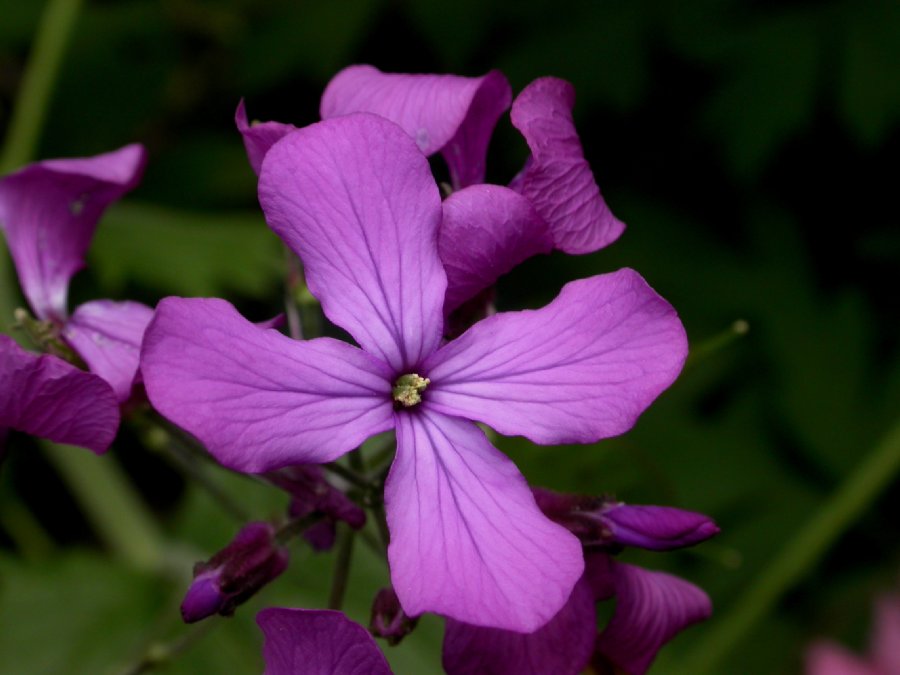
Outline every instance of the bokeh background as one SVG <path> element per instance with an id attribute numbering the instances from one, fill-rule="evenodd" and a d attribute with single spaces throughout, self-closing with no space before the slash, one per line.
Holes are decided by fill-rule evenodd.
<path id="1" fill-rule="evenodd" d="M 696 549 L 670 554 L 626 555 L 630 561 L 681 574 L 711 593 L 716 617 L 678 637 L 660 656 L 652 672 L 665 675 L 797 673 L 810 640 L 829 636 L 862 651 L 874 597 L 900 587 L 900 483 L 895 476 L 900 395 L 896 277 L 900 252 L 897 207 L 900 147 L 900 5 L 894 0 L 753 2 L 734 0 L 651 1 L 433 0 L 86 0 L 81 3 L 33 157 L 91 155 L 140 140 L 151 157 L 143 184 L 101 221 L 86 271 L 76 277 L 72 303 L 95 297 L 134 298 L 152 304 L 167 294 L 225 296 L 256 320 L 281 310 L 284 258 L 278 241 L 265 227 L 232 113 L 243 96 L 252 118 L 311 124 L 325 83 L 342 66 L 363 61 L 389 71 L 479 74 L 499 67 L 518 91 L 535 77 L 553 74 L 577 87 L 576 122 L 595 175 L 612 210 L 629 225 L 623 237 L 607 250 L 579 258 L 556 254 L 531 261 L 500 282 L 500 308 L 539 306 L 569 280 L 626 266 L 637 268 L 681 313 L 694 350 L 687 371 L 626 436 L 589 447 L 539 448 L 516 438 L 499 441 L 533 483 L 563 490 L 613 494 L 629 502 L 675 505 L 713 515 L 723 534 Z M 115 550 L 64 459 L 26 437 L 13 435 L 0 477 L 0 674 L 125 672 L 156 643 L 168 644 L 185 634 L 176 611 L 193 561 L 208 557 L 231 538 L 239 524 L 149 444 L 141 429 L 127 425 L 108 461 L 123 469 L 159 540 L 143 542 L 167 560 L 162 574 Z M 332 559 L 297 546 L 289 572 L 230 620 L 219 622 L 180 656 L 162 664 L 158 673 L 252 673 L 261 672 L 260 635 L 251 618 L 263 605 L 323 606 Z M 7 130 L 46 1 L 0 0 L 0 132 Z M 388 653 L 401 674 L 438 672 L 441 622 L 430 617 L 406 642 Z M 365 623 L 371 594 L 386 578 L 382 563 L 359 546 L 347 602 L 351 616 Z M 503 117 L 489 151 L 489 181 L 507 183 L 527 156 L 525 144 Z M 286 506 L 284 496 L 215 471 L 213 478 L 258 518 L 276 515 Z M 2 282 L 4 333 L 21 298 L 7 264 Z M 96 491 L 101 512 L 127 508 Z M 751 328 L 742 338 L 730 330 L 739 319 Z"/>

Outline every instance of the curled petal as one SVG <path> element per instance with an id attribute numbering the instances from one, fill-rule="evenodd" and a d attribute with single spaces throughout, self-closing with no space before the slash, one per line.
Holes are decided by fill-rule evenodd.
<path id="1" fill-rule="evenodd" d="M 390 667 L 371 636 L 366 630 L 338 611 L 277 608 L 268 608 L 258 613 L 257 622 L 265 636 L 263 654 L 266 665 L 264 675 L 297 675 L 301 673 L 311 675 L 391 675 Z"/>
<path id="2" fill-rule="evenodd" d="M 709 517 L 702 514 L 669 507 L 653 506 L 636 506 L 624 504 L 617 504 L 603 510 L 600 517 L 610 526 L 614 542 L 624 545 L 662 551 L 694 545 L 711 537 L 718 533 L 719 529 Z"/>
<path id="3" fill-rule="evenodd" d="M 642 411 L 678 376 L 688 351 L 685 331 L 673 308 L 652 290 L 636 272 L 629 269 L 568 283 L 552 303 L 540 310 L 503 313 L 482 320 L 457 339 L 447 344 L 426 361 L 421 372 L 432 380 L 428 392 L 429 406 L 447 414 L 478 420 L 507 435 L 523 435 L 540 444 L 587 443 L 628 431 Z"/>
<path id="4" fill-rule="evenodd" d="M 23 350 L 9 337 L 0 335 L 0 430 L 10 428 L 57 442 L 85 447 L 99 454 L 105 452 L 114 438 L 119 425 L 119 408 L 113 391 L 105 381 L 96 375 L 85 372 L 52 355 L 39 355 Z"/>
<path id="5" fill-rule="evenodd" d="M 135 187 L 143 171 L 145 152 L 142 146 L 134 144 L 109 153 L 86 158 L 48 160 L 32 164 L 0 180 L 0 227 L 4 230 L 24 294 L 38 318 L 60 322 L 65 319 L 68 287 L 71 277 L 84 266 L 84 258 L 97 223 L 107 206 Z"/>
<path id="6" fill-rule="evenodd" d="M 221 463 L 240 472 L 262 472 L 293 464 L 329 462 L 354 448 L 371 435 L 391 429 L 390 374 L 384 364 L 348 344 L 325 337 L 300 343 L 270 329 L 261 329 L 243 318 L 228 302 L 215 299 L 164 298 L 145 334 L 140 365 L 149 399 L 159 412 L 198 438 Z"/>
<path id="7" fill-rule="evenodd" d="M 117 302 L 106 300 L 99 300 L 80 305 L 66 324 L 63 333 L 65 339 L 87 364 L 92 372 L 96 373 L 111 385 L 120 403 L 124 403 L 129 397 L 138 372 L 141 344 L 144 332 L 153 315 L 153 309 L 140 303 L 128 301 Z"/>
<path id="8" fill-rule="evenodd" d="M 474 626 L 451 619 L 447 619 L 443 648 L 443 667 L 449 675 L 574 675 L 582 672 L 590 660 L 596 633 L 596 614 L 590 586 L 583 577 L 575 586 L 569 599 L 560 611 L 546 624 L 532 633 L 522 633 Z"/>
<path id="9" fill-rule="evenodd" d="M 297 130 L 294 125 L 272 121 L 250 123 L 247 116 L 244 100 L 241 99 L 235 113 L 235 124 L 242 136 L 249 163 L 256 174 L 260 173 L 263 160 L 266 154 L 273 144 L 292 131 Z"/>
<path id="10" fill-rule="evenodd" d="M 396 413 L 398 451 L 384 490 L 391 540 L 388 552 L 393 585 L 407 614 L 413 616 L 429 610 L 469 624 L 526 632 L 534 631 L 552 618 L 564 604 L 583 570 L 583 557 L 578 539 L 540 513 L 525 481 L 513 463 L 492 446 L 478 427 L 470 422 L 426 411 Z"/>
<path id="11" fill-rule="evenodd" d="M 664 573 L 646 570 L 630 565 L 614 562 L 616 609 L 608 624 L 598 637 L 596 643 L 597 651 L 630 675 L 644 675 L 661 647 L 685 628 L 711 616 L 712 608 L 709 598 L 701 589 L 677 577 Z"/>
<path id="12" fill-rule="evenodd" d="M 323 311 L 335 323 L 347 330 L 367 352 L 380 356 L 398 372 L 417 366 L 440 342 L 443 324 L 442 307 L 447 280 L 437 253 L 437 236 L 441 215 L 440 197 L 427 161 L 404 132 L 395 124 L 374 115 L 358 114 L 328 120 L 294 132 L 277 143 L 267 154 L 260 178 L 259 197 L 269 225 L 301 257 L 310 291 L 321 301 Z"/>
<path id="13" fill-rule="evenodd" d="M 568 253 L 589 253 L 604 247 L 617 239 L 624 229 L 624 224 L 612 215 L 602 196 L 583 153 L 572 117 L 575 95 L 573 85 L 561 79 L 546 77 L 534 81 L 518 95 L 512 105 L 511 122 L 523 135 L 532 153 L 524 169 L 510 186 L 526 196 L 549 225 L 557 248 Z"/>
<path id="14" fill-rule="evenodd" d="M 882 675 L 893 671 L 882 671 L 870 666 L 861 659 L 851 653 L 842 646 L 828 642 L 820 642 L 811 646 L 805 656 L 805 675 Z"/>
<path id="15" fill-rule="evenodd" d="M 481 291 L 493 285 L 497 279 L 525 260 L 539 253 L 547 253 L 553 249 L 553 241 L 545 223 L 526 199 L 508 188 L 485 184 L 472 186 L 451 194 L 443 203 L 443 219 L 439 236 L 439 253 L 447 275 L 448 284 L 444 312 L 448 314 Z"/>
<path id="16" fill-rule="evenodd" d="M 500 71 L 492 71 L 481 77 L 384 73 L 369 65 L 355 65 L 344 69 L 331 80 L 323 95 L 320 110 L 323 119 L 355 112 L 372 112 L 397 123 L 414 139 L 422 152 L 428 155 L 441 151 L 448 164 L 455 189 L 483 182 L 487 149 L 492 132 L 500 116 L 511 105 L 511 87 Z"/>

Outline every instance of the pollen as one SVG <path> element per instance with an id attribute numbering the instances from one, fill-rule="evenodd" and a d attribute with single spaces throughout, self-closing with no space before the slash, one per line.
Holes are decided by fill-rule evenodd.
<path id="1" fill-rule="evenodd" d="M 397 379 L 392 389 L 392 397 L 395 402 L 407 408 L 412 407 L 422 402 L 422 394 L 430 383 L 430 379 L 422 377 L 415 373 L 409 373 L 401 376 Z"/>

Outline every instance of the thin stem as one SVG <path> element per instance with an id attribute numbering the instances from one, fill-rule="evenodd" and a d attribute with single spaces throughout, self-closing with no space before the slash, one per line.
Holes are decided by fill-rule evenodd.
<path id="1" fill-rule="evenodd" d="M 171 442 L 165 445 L 162 450 L 179 469 L 207 492 L 214 501 L 218 503 L 222 510 L 240 522 L 250 521 L 251 517 L 247 510 L 233 499 L 230 494 L 211 478 L 202 466 L 198 464 L 194 455 L 177 440 L 173 438 Z"/>
<path id="2" fill-rule="evenodd" d="M 82 0 L 49 0 L 42 14 L 32 50 L 24 74 L 0 159 L 0 174 L 14 170 L 32 159 L 42 130 L 53 89 L 82 4 Z"/>
<path id="3" fill-rule="evenodd" d="M 741 319 L 737 319 L 731 324 L 728 329 L 701 342 L 691 349 L 685 364 L 685 369 L 690 368 L 717 352 L 723 349 L 748 333 L 750 328 L 748 321 Z"/>
<path id="4" fill-rule="evenodd" d="M 59 445 L 40 439 L 40 444 L 47 456 L 65 479 L 75 498 L 98 535 L 113 552 L 135 568 L 154 571 L 160 571 L 164 561 L 163 541 L 154 519 L 116 462 L 109 457 L 98 457 L 80 448 Z"/>
<path id="5" fill-rule="evenodd" d="M 364 477 L 355 471 L 336 462 L 321 465 L 324 469 L 340 477 L 359 488 L 367 491 L 372 488 L 372 483 Z"/>
<path id="6" fill-rule="evenodd" d="M 802 579 L 836 541 L 864 512 L 894 478 L 900 469 L 900 423 L 896 423 L 848 478 L 831 496 L 798 534 L 793 537 L 757 579 L 733 605 L 731 610 L 711 625 L 681 672 L 697 675 L 719 671 L 718 664 L 798 581 Z"/>
<path id="7" fill-rule="evenodd" d="M 303 532 L 311 526 L 320 521 L 324 516 L 319 513 L 313 513 L 313 514 L 288 521 L 276 531 L 275 536 L 276 541 L 281 545 L 285 545 L 294 537 Z"/>
<path id="8" fill-rule="evenodd" d="M 370 506 L 375 519 L 376 525 L 381 543 L 384 550 L 386 552 L 388 548 L 390 540 L 389 530 L 387 525 L 383 502 L 379 501 Z"/>
<path id="9" fill-rule="evenodd" d="M 4 502 L 0 511 L 0 523 L 15 545 L 22 557 L 28 560 L 36 560 L 44 557 L 54 549 L 54 542 L 34 515 L 17 498 L 16 494 L 11 494 Z"/>
<path id="10" fill-rule="evenodd" d="M 329 609 L 340 610 L 342 607 L 350 569 L 355 532 L 343 523 L 339 523 L 338 545 L 332 582 L 328 604 Z"/>
<path id="11" fill-rule="evenodd" d="M 150 644 L 138 661 L 120 671 L 120 675 L 141 675 L 169 662 L 193 645 L 220 623 L 215 617 L 211 617 L 189 628 L 184 634 L 169 642 L 155 642 Z"/>

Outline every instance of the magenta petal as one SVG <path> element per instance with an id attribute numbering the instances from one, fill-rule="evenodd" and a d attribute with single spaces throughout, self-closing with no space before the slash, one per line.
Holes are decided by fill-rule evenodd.
<path id="1" fill-rule="evenodd" d="M 876 603 L 875 617 L 870 649 L 873 661 L 883 673 L 900 673 L 900 596 L 892 595 L 879 598 Z"/>
<path id="2" fill-rule="evenodd" d="M 63 321 L 66 315 L 68 284 L 74 273 L 84 267 L 84 258 L 97 223 L 107 206 L 133 188 L 140 179 L 145 161 L 145 153 L 142 146 L 134 144 L 109 153 L 86 158 L 48 160 L 32 164 L 0 180 L 0 227 L 4 230 L 24 294 L 39 318 Z"/>
<path id="3" fill-rule="evenodd" d="M 539 511 L 526 482 L 513 463 L 492 446 L 478 427 L 469 421 L 449 417 L 426 410 L 397 414 L 397 453 L 384 490 L 390 536 L 389 559 L 393 585 L 406 613 L 412 617 L 428 610 L 471 624 L 530 633 L 546 623 L 561 609 L 584 568 L 580 542 L 565 529 L 551 522 Z"/>
<path id="4" fill-rule="evenodd" d="M 590 253 L 615 241 L 624 229 L 624 224 L 612 215 L 602 196 L 583 153 L 572 117 L 575 95 L 573 85 L 561 79 L 546 77 L 534 81 L 518 95 L 512 105 L 511 122 L 524 136 L 532 154 L 524 169 L 513 181 L 512 187 L 526 196 L 550 225 L 556 247 L 568 253 Z"/>
<path id="5" fill-rule="evenodd" d="M 444 311 L 448 314 L 480 291 L 493 285 L 499 277 L 534 255 L 551 251 L 554 245 L 546 224 L 535 211 L 527 199 L 507 188 L 486 184 L 472 186 L 453 193 L 443 203 L 443 220 L 439 235 L 439 252 L 447 275 L 448 285 Z"/>
<path id="6" fill-rule="evenodd" d="M 567 602 L 553 619 L 533 633 L 523 633 L 474 626 L 451 619 L 447 619 L 443 648 L 443 667 L 449 675 L 576 675 L 582 672 L 590 659 L 596 635 L 596 612 L 590 586 L 583 577 L 575 586 Z"/>
<path id="7" fill-rule="evenodd" d="M 105 381 L 96 375 L 85 372 L 52 355 L 39 355 L 23 350 L 9 337 L 0 335 L 0 429 L 10 428 L 57 442 L 85 447 L 99 454 L 105 452 L 115 437 L 119 422 L 119 408 L 113 391 Z"/>
<path id="8" fill-rule="evenodd" d="M 392 428 L 389 371 L 385 365 L 351 345 L 328 338 L 297 342 L 271 329 L 261 329 L 243 318 L 228 302 L 215 299 L 164 298 L 145 335 L 140 365 L 149 399 L 159 412 L 198 438 L 221 463 L 240 472 L 261 472 L 292 464 L 329 462 L 354 448 L 370 436 Z"/>
<path id="9" fill-rule="evenodd" d="M 511 89 L 505 77 L 497 70 L 480 77 L 384 73 L 369 65 L 355 65 L 344 69 L 333 78 L 323 94 L 320 109 L 323 119 L 356 112 L 372 112 L 397 123 L 415 140 L 422 152 L 428 155 L 441 151 L 449 166 L 454 187 L 458 189 L 484 180 L 487 149 L 492 132 L 500 116 L 510 105 Z"/>
<path id="10" fill-rule="evenodd" d="M 81 357 L 93 372 L 99 375 L 111 385 L 120 403 L 124 403 L 129 398 L 138 370 L 141 343 L 144 332 L 153 315 L 153 309 L 140 303 L 130 301 L 116 302 L 108 300 L 99 300 L 80 305 L 66 324 L 63 333 L 64 338 Z"/>
<path id="11" fill-rule="evenodd" d="M 255 122 L 251 124 L 247 117 L 244 100 L 241 99 L 235 113 L 235 124 L 242 137 L 249 162 L 254 172 L 259 175 L 264 157 L 273 144 L 292 131 L 297 130 L 294 125 L 277 122 Z"/>
<path id="12" fill-rule="evenodd" d="M 269 608 L 257 613 L 257 622 L 265 636 L 263 654 L 266 667 L 263 675 L 391 675 L 390 667 L 371 636 L 366 630 L 338 611 L 277 608 Z"/>
<path id="13" fill-rule="evenodd" d="M 484 422 L 504 435 L 523 435 L 540 444 L 587 443 L 628 431 L 640 413 L 678 376 L 688 351 L 684 329 L 673 308 L 652 290 L 634 270 L 625 270 L 568 283 L 552 303 L 540 310 L 503 313 L 482 320 L 457 339 L 444 346 L 426 362 L 420 372 L 431 379 L 426 399 L 435 410 Z"/>
<path id="14" fill-rule="evenodd" d="M 841 646 L 828 642 L 819 642 L 810 647 L 805 657 L 805 675 L 886 675 L 894 671 L 887 670 L 882 671 L 871 666 Z"/>
<path id="15" fill-rule="evenodd" d="M 436 251 L 442 204 L 427 161 L 400 127 L 378 116 L 361 114 L 331 119 L 294 132 L 275 145 L 266 156 L 259 183 L 260 200 L 269 225 L 301 257 L 310 291 L 320 300 L 327 317 L 350 333 L 365 350 L 380 356 L 397 371 L 416 367 L 440 342 L 443 325 L 442 308 L 447 280 Z"/>
<path id="16" fill-rule="evenodd" d="M 702 514 L 669 507 L 655 506 L 635 506 L 624 504 L 618 504 L 601 511 L 601 518 L 612 532 L 611 536 L 614 541 L 623 545 L 662 551 L 694 545 L 711 537 L 718 533 L 719 529 L 709 517 Z"/>
<path id="17" fill-rule="evenodd" d="M 606 627 L 597 638 L 596 647 L 608 659 L 631 675 L 642 675 L 647 670 L 661 647 L 683 629 L 710 616 L 712 608 L 709 598 L 701 589 L 686 581 L 665 573 L 645 570 L 635 566 L 614 562 L 616 606 L 613 616 Z"/>

